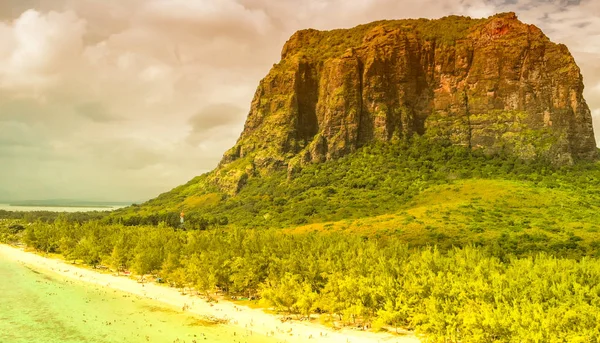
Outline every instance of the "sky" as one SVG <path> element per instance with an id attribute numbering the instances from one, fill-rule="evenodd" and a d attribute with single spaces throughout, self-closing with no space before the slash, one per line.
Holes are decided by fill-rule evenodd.
<path id="1" fill-rule="evenodd" d="M 241 132 L 258 82 L 279 59 L 282 46 L 295 31 L 307 28 L 322 29 L 347 28 L 380 19 L 437 18 L 452 14 L 485 17 L 500 12 L 515 11 L 522 21 L 537 25 L 554 41 L 568 45 L 584 75 L 585 95 L 594 117 L 596 139 L 600 143 L 600 0 L 218 0 L 0 0 L 0 200 L 57 199 L 77 199 L 138 202 L 149 199 L 215 167 L 226 149 L 232 146 Z"/>

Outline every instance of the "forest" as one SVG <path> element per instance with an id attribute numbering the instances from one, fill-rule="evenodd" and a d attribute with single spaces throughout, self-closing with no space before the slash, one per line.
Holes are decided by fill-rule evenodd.
<path id="1" fill-rule="evenodd" d="M 600 335 L 600 260 L 588 257 L 577 259 L 559 258 L 543 253 L 523 258 L 510 256 L 496 257 L 490 248 L 472 246 L 442 250 L 435 247 L 411 248 L 395 239 L 367 239 L 342 233 L 320 234 L 288 234 L 276 229 L 262 230 L 244 229 L 193 231 L 179 231 L 163 226 L 154 227 L 113 225 L 104 226 L 97 223 L 71 224 L 60 219 L 53 223 L 38 222 L 24 227 L 2 225 L 0 237 L 5 244 L 21 240 L 39 251 L 59 253 L 69 260 L 79 260 L 91 265 L 105 264 L 115 270 L 131 270 L 139 275 L 152 274 L 167 280 L 174 287 L 192 289 L 209 298 L 217 294 L 257 299 L 258 303 L 298 319 L 318 315 L 321 323 L 394 331 L 398 328 L 414 330 L 432 342 L 597 342 Z"/>
<path id="2" fill-rule="evenodd" d="M 504 156 L 488 156 L 458 147 L 426 145 L 425 141 L 399 144 L 369 146 L 339 160 L 307 167 L 292 178 L 277 172 L 268 177 L 251 179 L 237 196 L 225 195 L 205 184 L 206 174 L 145 204 L 109 213 L 65 214 L 0 212 L 0 242 L 11 244 L 23 243 L 41 252 L 62 255 L 65 259 L 94 266 L 105 265 L 116 271 L 129 270 L 138 275 L 153 275 L 182 290 L 194 291 L 210 300 L 217 296 L 241 297 L 295 319 L 311 317 L 326 325 L 390 331 L 413 330 L 430 342 L 596 342 L 600 341 L 600 213 L 600 164 L 584 162 L 558 169 L 546 161 L 520 161 Z M 191 211 L 183 226 L 178 223 L 179 210 Z"/>

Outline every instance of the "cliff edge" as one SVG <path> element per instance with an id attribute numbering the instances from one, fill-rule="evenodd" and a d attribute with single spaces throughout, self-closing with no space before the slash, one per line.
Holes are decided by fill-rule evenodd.
<path id="1" fill-rule="evenodd" d="M 316 163 L 344 156 L 371 142 L 386 142 L 418 135 L 452 144 L 483 150 L 489 154 L 513 155 L 525 160 L 543 158 L 556 165 L 570 164 L 579 159 L 594 159 L 597 154 L 590 111 L 583 97 L 583 80 L 579 69 L 565 45 L 552 43 L 536 26 L 521 23 L 514 13 L 503 13 L 484 19 L 455 16 L 434 20 L 418 19 L 375 22 L 353 28 L 329 31 L 303 30 L 294 34 L 283 47 L 280 61 L 259 84 L 243 131 L 235 146 L 226 152 L 214 175 L 216 183 L 235 194 L 248 177 L 286 168 L 290 174 L 307 163 Z"/>

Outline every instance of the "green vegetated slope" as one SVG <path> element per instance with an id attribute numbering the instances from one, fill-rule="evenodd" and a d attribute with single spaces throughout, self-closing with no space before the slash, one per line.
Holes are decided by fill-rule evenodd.
<path id="1" fill-rule="evenodd" d="M 583 196 L 575 189 L 538 187 L 535 182 L 525 181 L 477 179 L 468 179 L 432 187 L 419 195 L 396 212 L 379 216 L 306 225 L 293 228 L 290 232 L 339 231 L 366 236 L 393 237 L 413 245 L 436 245 L 440 247 L 463 246 L 470 244 L 495 246 L 497 254 L 533 254 L 542 251 L 569 256 L 580 256 L 596 250 L 600 245 L 600 213 L 595 195 Z"/>
<path id="2" fill-rule="evenodd" d="M 309 166 L 289 180 L 285 172 L 276 172 L 269 176 L 252 178 L 238 194 L 232 196 L 220 192 L 208 182 L 210 174 L 203 175 L 145 204 L 118 211 L 108 221 L 128 224 L 156 224 L 163 221 L 175 227 L 179 227 L 179 211 L 186 211 L 186 229 L 204 229 L 229 226 L 257 228 L 283 228 L 291 232 L 320 231 L 341 231 L 362 236 L 394 237 L 412 245 L 463 246 L 467 244 L 497 245 L 506 251 L 521 254 L 542 251 L 552 251 L 567 255 L 582 255 L 600 243 L 596 236 L 600 223 L 600 168 L 598 164 L 586 162 L 569 167 L 554 168 L 542 161 L 524 162 L 510 157 L 488 156 L 461 147 L 440 145 L 420 138 L 409 141 L 370 145 L 341 159 Z"/>

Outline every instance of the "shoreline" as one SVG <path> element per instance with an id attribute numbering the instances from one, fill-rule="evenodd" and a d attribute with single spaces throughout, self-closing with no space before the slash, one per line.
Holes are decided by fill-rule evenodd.
<path id="1" fill-rule="evenodd" d="M 176 288 L 150 283 L 140 283 L 124 276 L 115 276 L 111 274 L 105 274 L 73 265 L 58 259 L 38 255 L 32 252 L 27 252 L 20 248 L 0 244 L 0 256 L 22 263 L 27 266 L 33 267 L 45 272 L 58 274 L 68 278 L 117 290 L 157 301 L 181 309 L 186 308 L 185 312 L 204 317 L 208 317 L 227 321 L 229 325 L 235 326 L 248 332 L 270 336 L 291 343 L 311 342 L 334 343 L 417 343 L 421 341 L 415 336 L 396 336 L 389 333 L 378 333 L 348 329 L 335 330 L 316 323 L 293 321 L 282 322 L 276 315 L 266 313 L 260 309 L 255 309 L 242 305 L 238 305 L 233 302 L 221 300 L 217 303 L 210 303 L 199 297 L 188 294 L 181 294 Z"/>
<path id="2" fill-rule="evenodd" d="M 91 208 L 89 209 L 97 208 L 102 209 L 117 208 L 116 206 L 106 205 L 51 205 L 31 204 L 33 205 L 25 204 L 9 204 L 11 203 L 7 204 L 9 207 L 29 207 L 50 208 Z"/>

